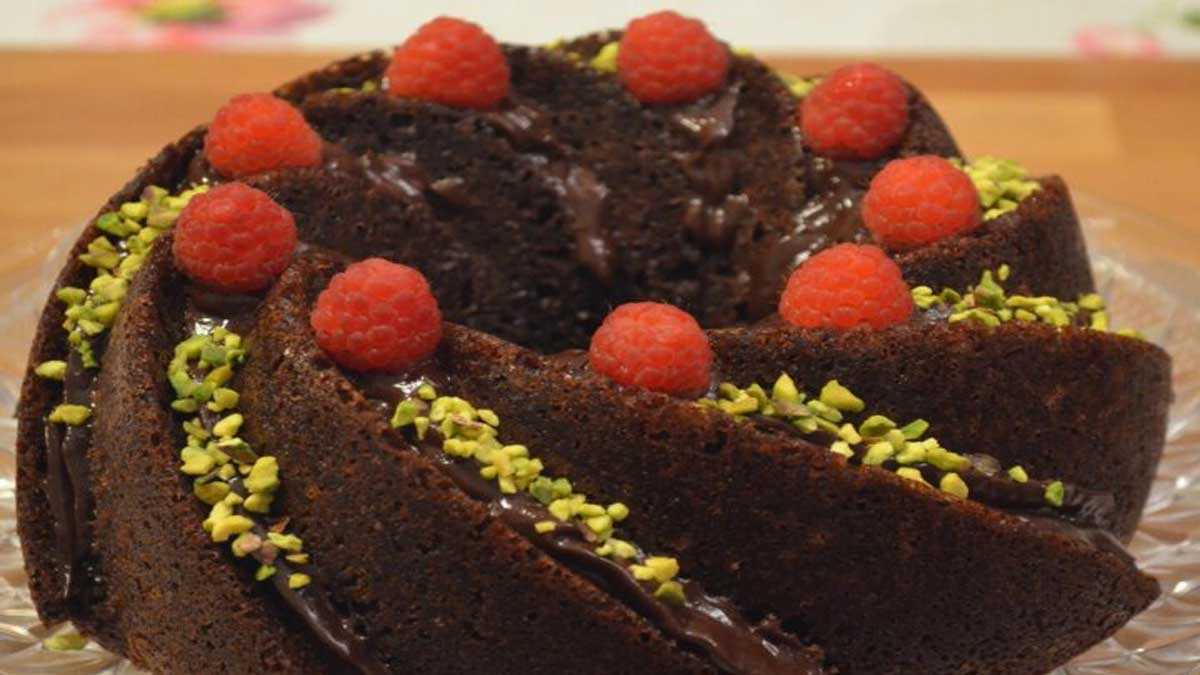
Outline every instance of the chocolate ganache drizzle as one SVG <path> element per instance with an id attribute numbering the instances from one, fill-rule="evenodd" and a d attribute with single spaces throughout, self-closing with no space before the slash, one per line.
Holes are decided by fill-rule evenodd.
<path id="1" fill-rule="evenodd" d="M 552 557 L 586 577 L 634 609 L 670 637 L 709 657 L 721 670 L 736 675 L 820 675 L 824 672 L 819 657 L 771 617 L 752 625 L 729 599 L 707 594 L 697 580 L 680 580 L 685 596 L 681 605 L 660 600 L 632 576 L 625 565 L 597 553 L 580 524 L 558 521 L 545 506 L 526 493 L 504 494 L 491 482 L 482 478 L 476 466 L 446 455 L 436 429 L 431 427 L 425 439 L 411 441 L 411 448 L 429 459 L 469 496 L 487 505 L 489 512 Z M 388 417 L 398 403 L 412 397 L 422 383 L 438 384 L 446 378 L 431 362 L 421 369 L 401 375 L 348 374 L 366 397 L 378 406 L 380 413 Z M 556 529 L 546 534 L 537 532 L 537 523 L 556 521 Z"/>

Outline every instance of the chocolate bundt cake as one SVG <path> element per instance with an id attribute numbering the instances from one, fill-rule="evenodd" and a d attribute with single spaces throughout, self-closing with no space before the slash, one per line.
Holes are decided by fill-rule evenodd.
<path id="1" fill-rule="evenodd" d="M 266 94 L 240 96 L 148 163 L 99 213 L 74 248 L 39 322 L 18 414 L 18 516 L 31 592 L 44 623 L 66 622 L 139 665 L 159 673 L 434 673 L 1037 674 L 1053 669 L 1112 633 L 1159 595 L 1120 544 L 1134 531 L 1162 448 L 1170 393 L 1170 357 L 1130 331 L 1110 332 L 1066 187 L 1058 177 L 1031 178 L 1012 161 L 964 158 L 929 102 L 911 85 L 874 64 L 854 64 L 817 78 L 791 78 L 718 41 L 697 21 L 661 11 L 612 31 L 538 47 L 499 46 L 475 24 L 443 17 L 426 24 L 394 51 L 346 59 Z"/>

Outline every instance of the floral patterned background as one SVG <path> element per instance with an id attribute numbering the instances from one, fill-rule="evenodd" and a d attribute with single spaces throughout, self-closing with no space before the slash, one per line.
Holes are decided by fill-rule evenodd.
<path id="1" fill-rule="evenodd" d="M 708 19 L 717 33 L 755 50 L 826 52 L 853 51 L 1066 55 L 1089 57 L 1159 58 L 1166 56 L 1200 56 L 1200 0 L 872 0 L 859 0 L 849 12 L 843 3 L 797 3 L 778 0 L 746 0 L 734 12 L 718 0 L 677 0 L 668 6 Z M 606 25 L 615 26 L 658 5 L 627 1 L 490 2 L 481 0 L 105 0 L 9 0 L 0 4 L 0 46 L 187 49 L 194 48 L 278 48 L 335 49 L 388 43 L 431 16 L 444 12 L 473 18 L 507 40 L 533 43 Z"/>

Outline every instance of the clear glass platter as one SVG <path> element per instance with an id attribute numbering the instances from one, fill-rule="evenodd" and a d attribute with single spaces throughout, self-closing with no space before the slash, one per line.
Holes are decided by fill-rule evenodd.
<path id="1" fill-rule="evenodd" d="M 1099 287 L 1112 306 L 1115 326 L 1136 327 L 1174 357 L 1174 394 L 1167 446 L 1141 527 L 1130 545 L 1142 568 L 1159 579 L 1164 594 L 1154 605 L 1111 638 L 1052 675 L 1200 675 L 1200 272 L 1172 265 L 1136 244 L 1148 233 L 1164 231 L 1149 218 L 1083 195 L 1076 200 L 1089 242 Z M 46 636 L 72 630 L 67 626 L 48 631 L 39 622 L 29 600 L 15 525 L 13 448 L 16 428 L 12 416 L 36 316 L 77 228 L 66 228 L 53 234 L 62 240 L 34 275 L 0 272 L 0 289 L 10 289 L 0 296 L 0 673 L 11 675 L 110 675 L 142 672 L 92 643 L 79 651 L 51 651 L 41 645 Z"/>

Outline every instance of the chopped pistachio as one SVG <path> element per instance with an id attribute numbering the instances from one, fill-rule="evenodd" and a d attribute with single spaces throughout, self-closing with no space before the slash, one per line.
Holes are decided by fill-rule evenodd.
<path id="1" fill-rule="evenodd" d="M 302 573 L 291 573 L 288 578 L 288 587 L 294 590 L 302 588 L 310 584 L 312 580 L 309 575 Z"/>
<path id="2" fill-rule="evenodd" d="M 868 466 L 880 466 L 887 460 L 893 457 L 896 451 L 894 447 L 891 443 L 884 441 L 880 441 L 870 445 L 862 459 L 862 464 Z"/>
<path id="3" fill-rule="evenodd" d="M 214 481 L 205 483 L 196 483 L 193 488 L 194 495 L 201 501 L 209 505 L 215 504 L 223 500 L 230 493 L 230 486 L 226 483 L 219 481 Z"/>
<path id="4" fill-rule="evenodd" d="M 944 492 L 965 500 L 969 493 L 968 486 L 956 472 L 950 472 L 943 475 L 939 483 L 939 489 Z"/>
<path id="5" fill-rule="evenodd" d="M 904 438 L 908 440 L 914 440 L 918 439 L 925 434 L 929 427 L 929 423 L 922 419 L 917 419 L 904 426 L 900 430 Z"/>
<path id="6" fill-rule="evenodd" d="M 246 510 L 253 513 L 264 514 L 269 513 L 274 499 L 274 495 L 270 493 L 253 493 L 245 498 L 243 506 Z"/>
<path id="7" fill-rule="evenodd" d="M 64 403 L 56 406 L 49 414 L 47 418 L 50 423 L 62 423 L 71 426 L 80 426 L 86 423 L 91 416 L 92 412 L 88 406 Z"/>
<path id="8" fill-rule="evenodd" d="M 418 401 L 411 399 L 406 399 L 398 404 L 390 421 L 390 425 L 394 428 L 401 428 L 413 424 L 422 411 L 422 409 Z"/>
<path id="9" fill-rule="evenodd" d="M 535 530 L 541 534 L 546 534 L 554 531 L 558 526 L 552 521 L 540 521 L 535 524 Z"/>
<path id="10" fill-rule="evenodd" d="M 257 535 L 251 532 L 246 532 L 237 536 L 231 544 L 231 551 L 237 557 L 244 557 L 253 553 L 259 550 L 263 543 L 261 538 Z"/>
<path id="11" fill-rule="evenodd" d="M 67 368 L 67 362 L 60 360 L 47 360 L 38 365 L 34 371 L 36 375 L 45 379 L 57 380 L 60 381 L 64 380 Z"/>
<path id="12" fill-rule="evenodd" d="M 1023 483 L 1027 482 L 1029 478 L 1027 473 L 1022 466 L 1017 465 L 1008 469 L 1007 474 L 1012 480 L 1018 483 Z"/>
<path id="13" fill-rule="evenodd" d="M 861 412 L 864 407 L 864 402 L 836 380 L 831 380 L 825 384 L 820 393 L 820 402 L 837 410 L 845 412 Z"/>
<path id="14" fill-rule="evenodd" d="M 248 517 L 237 515 L 230 515 L 214 523 L 212 531 L 212 539 L 216 542 L 226 542 L 230 537 L 247 532 L 253 528 L 254 523 Z"/>
<path id="15" fill-rule="evenodd" d="M 299 537 L 293 534 L 286 534 L 275 532 L 268 532 L 268 541 L 283 551 L 298 552 L 303 549 L 302 541 Z"/>
<path id="16" fill-rule="evenodd" d="M 802 398 L 797 388 L 793 379 L 784 372 L 776 381 L 773 386 L 772 391 L 771 398 L 776 401 L 791 402 L 800 402 Z"/>
<path id="17" fill-rule="evenodd" d="M 903 478 L 928 485 L 919 469 L 908 467 L 903 467 L 896 470 L 897 475 Z"/>
<path id="18" fill-rule="evenodd" d="M 609 505 L 606 510 L 607 514 L 616 522 L 620 522 L 626 519 L 630 512 L 628 507 L 622 503 L 618 502 Z"/>
<path id="19" fill-rule="evenodd" d="M 870 415 L 864 422 L 860 424 L 858 430 L 861 436 L 868 438 L 879 438 L 885 435 L 889 431 L 896 428 L 896 424 L 888 418 L 881 415 Z"/>
<path id="20" fill-rule="evenodd" d="M 617 70 L 617 59 L 619 51 L 619 42 L 613 41 L 604 45 L 591 60 L 589 64 L 593 69 L 603 73 L 615 73 Z"/>
<path id="21" fill-rule="evenodd" d="M 276 458 L 272 456 L 262 456 L 255 462 L 244 482 L 246 489 L 253 493 L 261 493 L 272 492 L 280 485 L 278 476 L 279 468 Z"/>
<path id="22" fill-rule="evenodd" d="M 241 427 L 244 422 L 244 417 L 239 413 L 234 413 L 216 422 L 212 429 L 212 433 L 219 438 L 231 438 L 236 436 Z"/>
<path id="23" fill-rule="evenodd" d="M 667 581 L 660 585 L 654 594 L 655 598 L 668 603 L 680 605 L 686 602 L 686 596 L 680 583 L 675 581 Z"/>
<path id="24" fill-rule="evenodd" d="M 675 558 L 658 556 L 648 557 L 643 564 L 653 572 L 654 578 L 662 582 L 666 582 L 676 577 L 680 570 L 678 562 Z"/>
<path id="25" fill-rule="evenodd" d="M 42 643 L 44 648 L 55 651 L 73 651 L 85 649 L 88 639 L 75 632 L 66 632 L 45 639 Z"/>
<path id="26" fill-rule="evenodd" d="M 1057 508 L 1063 505 L 1065 494 L 1065 485 L 1060 481 L 1054 481 L 1047 485 L 1044 491 L 1044 496 L 1045 500 L 1048 504 Z"/>
<path id="27" fill-rule="evenodd" d="M 256 581 L 264 581 L 271 578 L 276 572 L 276 568 L 269 565 L 262 565 L 256 570 L 255 577 Z"/>
<path id="28" fill-rule="evenodd" d="M 849 443 L 845 441 L 836 441 L 831 444 L 830 449 L 832 453 L 840 455 L 847 458 L 853 458 L 854 452 Z"/>

